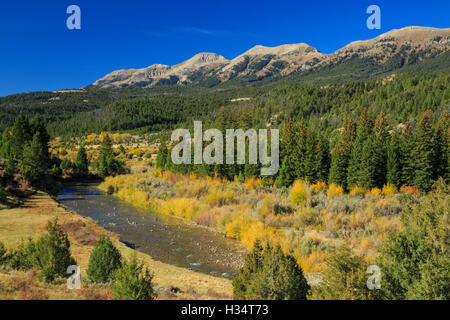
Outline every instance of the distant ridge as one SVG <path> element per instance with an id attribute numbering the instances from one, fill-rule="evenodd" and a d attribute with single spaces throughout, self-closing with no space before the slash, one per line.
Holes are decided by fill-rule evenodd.
<path id="1" fill-rule="evenodd" d="M 335 69 L 335 73 L 339 73 L 343 66 L 352 62 L 354 68 L 358 68 L 359 64 L 368 74 L 372 68 L 374 73 L 394 70 L 417 64 L 436 57 L 450 50 L 450 28 L 444 29 L 411 26 L 400 29 L 395 29 L 369 40 L 353 42 L 329 55 L 320 52 L 315 48 L 304 43 L 283 45 L 275 47 L 256 46 L 230 61 L 217 53 L 200 53 L 186 61 L 173 66 L 155 64 L 143 69 L 117 70 L 105 76 L 86 88 L 151 87 L 161 85 L 195 84 L 212 86 L 234 80 L 247 82 L 309 73 Z"/>

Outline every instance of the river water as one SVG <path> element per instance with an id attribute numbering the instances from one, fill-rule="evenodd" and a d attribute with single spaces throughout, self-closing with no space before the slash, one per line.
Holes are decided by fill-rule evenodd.
<path id="1" fill-rule="evenodd" d="M 98 183 L 88 182 L 84 183 L 74 183 L 66 185 L 57 197 L 58 202 L 64 205 L 70 210 L 74 211 L 83 216 L 93 218 L 101 226 L 120 235 L 120 241 L 137 250 L 148 254 L 156 260 L 216 276 L 230 278 L 236 276 L 238 268 L 242 265 L 245 251 L 236 241 L 225 237 L 208 229 L 187 223 L 177 218 L 151 212 L 147 210 L 139 209 L 113 196 L 109 196 L 98 188 Z"/>

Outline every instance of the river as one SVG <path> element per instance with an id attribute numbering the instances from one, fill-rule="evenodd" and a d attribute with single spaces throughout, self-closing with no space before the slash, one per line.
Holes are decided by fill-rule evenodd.
<path id="1" fill-rule="evenodd" d="M 68 183 L 57 196 L 57 201 L 73 211 L 85 217 L 89 217 L 97 221 L 99 225 L 120 235 L 120 240 L 132 248 L 150 255 L 154 259 L 166 263 L 213 275 L 229 278 L 236 276 L 238 268 L 242 265 L 245 252 L 238 242 L 205 228 L 187 223 L 177 218 L 151 212 L 147 210 L 139 209 L 113 196 L 108 195 L 98 188 L 98 182 Z"/>

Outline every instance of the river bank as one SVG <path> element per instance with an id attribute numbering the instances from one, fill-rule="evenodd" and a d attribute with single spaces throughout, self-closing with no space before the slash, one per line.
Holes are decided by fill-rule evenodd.
<path id="1" fill-rule="evenodd" d="M 106 235 L 110 237 L 115 245 L 121 252 L 124 257 L 129 258 L 133 253 L 155 274 L 154 283 L 162 299 L 169 298 L 214 299 L 227 299 L 232 298 L 232 288 L 231 281 L 227 279 L 213 276 L 179 267 L 158 261 L 147 254 L 131 249 L 119 240 L 121 236 L 100 226 L 92 219 L 84 217 L 73 211 L 68 210 L 47 194 L 38 192 L 24 201 L 23 205 L 17 208 L 0 210 L 0 242 L 4 243 L 6 247 L 11 249 L 17 247 L 21 241 L 30 237 L 34 239 L 45 233 L 45 227 L 48 221 L 57 218 L 61 225 L 70 226 L 67 231 L 71 242 L 71 252 L 81 269 L 83 277 L 86 273 L 90 254 L 94 247 L 94 239 L 101 235 Z M 54 287 L 50 285 L 45 288 L 48 299 L 85 299 L 81 293 L 68 290 L 60 283 Z M 0 272 L 0 284 L 7 285 L 12 277 L 27 278 L 27 274 L 5 270 Z M 170 295 L 170 290 L 178 291 L 178 295 Z"/>

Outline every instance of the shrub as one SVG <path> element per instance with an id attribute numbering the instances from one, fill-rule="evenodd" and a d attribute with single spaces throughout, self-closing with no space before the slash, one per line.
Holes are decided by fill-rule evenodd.
<path id="1" fill-rule="evenodd" d="M 41 272 L 39 277 L 47 282 L 51 282 L 58 276 L 63 277 L 67 277 L 67 270 L 68 266 L 77 264 L 71 255 L 70 248 L 70 243 L 67 234 L 60 230 L 60 229 L 56 219 L 52 222 L 48 222 L 47 229 L 48 234 L 39 238 L 35 245 L 35 251 L 32 255 L 31 261 L 34 267 L 37 267 Z"/>
<path id="2" fill-rule="evenodd" d="M 290 199 L 292 204 L 295 205 L 301 205 L 305 204 L 310 197 L 310 192 L 309 185 L 308 183 L 303 181 L 299 180 L 295 181 L 291 189 L 290 194 Z"/>
<path id="3" fill-rule="evenodd" d="M 365 189 L 358 186 L 354 186 L 350 191 L 350 195 L 355 196 L 363 196 L 366 192 L 366 190 Z"/>
<path id="4" fill-rule="evenodd" d="M 113 194 L 115 190 L 113 186 L 111 185 L 108 186 L 106 191 L 108 195 L 112 195 Z"/>
<path id="5" fill-rule="evenodd" d="M 378 188 L 373 188 L 370 190 L 370 194 L 377 196 L 381 195 L 382 194 L 382 190 Z"/>
<path id="6" fill-rule="evenodd" d="M 439 300 L 450 300 L 449 280 L 450 258 L 448 252 L 448 226 L 449 216 L 448 211 L 450 206 L 449 187 L 441 178 L 435 185 L 432 192 L 418 205 L 406 208 L 402 215 L 403 229 L 399 232 L 391 235 L 382 248 L 381 261 L 385 285 L 381 288 L 387 299 Z"/>
<path id="7" fill-rule="evenodd" d="M 311 186 L 313 189 L 315 193 L 317 193 L 323 190 L 327 190 L 327 186 L 326 182 L 320 182 L 320 181 L 316 183 Z"/>
<path id="8" fill-rule="evenodd" d="M 61 231 L 56 219 L 53 223 L 49 221 L 46 228 L 48 233 L 40 238 L 35 242 L 29 238 L 27 243 L 22 242 L 17 249 L 12 255 L 10 259 L 10 264 L 12 268 L 25 271 L 36 267 L 40 272 L 39 277 L 47 282 L 51 282 L 57 277 L 63 277 L 67 276 L 66 272 L 68 266 L 77 264 L 70 254 L 70 243 L 68 239 L 67 234 Z"/>
<path id="9" fill-rule="evenodd" d="M 0 266 L 4 265 L 9 260 L 7 255 L 7 251 L 3 243 L 0 242 Z"/>
<path id="10" fill-rule="evenodd" d="M 102 236 L 99 240 L 96 246 L 90 256 L 90 259 L 88 267 L 87 274 L 90 280 L 97 283 L 106 283 L 113 279 L 114 274 L 116 270 L 120 268 L 121 264 L 121 255 L 119 251 L 113 244 L 110 239 Z"/>
<path id="11" fill-rule="evenodd" d="M 310 289 L 301 269 L 295 260 L 291 255 L 285 255 L 282 251 L 280 246 L 272 247 L 267 244 L 264 249 L 259 242 L 256 242 L 253 249 L 246 258 L 245 265 L 239 270 L 239 274 L 237 278 L 233 280 L 233 284 L 234 298 L 239 299 L 270 300 L 305 300 Z"/>
<path id="12" fill-rule="evenodd" d="M 368 264 L 364 262 L 363 258 L 352 254 L 351 250 L 348 246 L 344 246 L 332 251 L 327 257 L 326 262 L 328 269 L 320 285 L 313 290 L 313 298 L 317 299 L 332 300 L 364 300 L 376 298 L 379 293 L 378 290 L 371 291 L 367 287 L 367 280 L 368 276 L 366 273 Z"/>
<path id="13" fill-rule="evenodd" d="M 234 193 L 232 190 L 228 189 L 223 189 L 220 187 L 214 187 L 213 186 L 206 197 L 204 197 L 205 202 L 211 205 L 215 205 L 222 206 L 230 204 L 234 202 Z"/>
<path id="14" fill-rule="evenodd" d="M 330 198 L 332 198 L 343 194 L 344 192 L 343 187 L 340 186 L 335 184 L 330 184 L 330 185 L 327 191 L 327 196 Z"/>
<path id="15" fill-rule="evenodd" d="M 389 184 L 383 186 L 382 193 L 382 194 L 386 196 L 393 195 L 397 193 L 397 187 L 395 185 L 391 184 L 387 183 Z"/>
<path id="16" fill-rule="evenodd" d="M 0 203 L 6 203 L 7 201 L 7 194 L 4 188 L 0 186 Z"/>
<path id="17" fill-rule="evenodd" d="M 36 248 L 35 243 L 30 237 L 26 243 L 22 241 L 19 245 L 16 251 L 13 252 L 9 262 L 12 268 L 18 270 L 26 271 L 32 269 L 34 265 L 33 260 L 34 255 L 35 257 Z"/>
<path id="18" fill-rule="evenodd" d="M 319 212 L 316 210 L 312 208 L 303 208 L 298 211 L 298 214 L 300 218 L 305 225 L 313 225 L 318 223 L 320 219 Z"/>
<path id="19" fill-rule="evenodd" d="M 116 272 L 115 279 L 112 286 L 114 300 L 154 300 L 156 297 L 152 286 L 153 274 L 152 275 L 146 267 L 144 270 L 144 265 L 138 263 L 134 255 L 129 262 L 124 262 L 121 268 Z"/>

